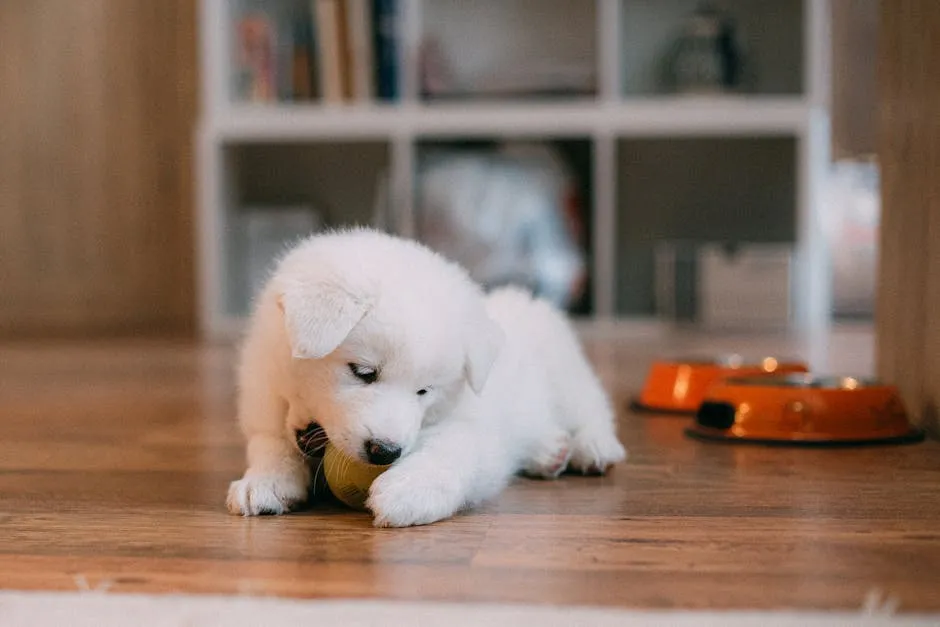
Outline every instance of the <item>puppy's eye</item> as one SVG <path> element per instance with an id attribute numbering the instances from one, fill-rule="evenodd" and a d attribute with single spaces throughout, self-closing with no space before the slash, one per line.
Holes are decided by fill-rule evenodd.
<path id="1" fill-rule="evenodd" d="M 368 384 L 374 383 L 378 377 L 378 371 L 376 368 L 359 364 L 349 363 L 348 366 L 352 374 L 363 383 Z"/>
<path id="2" fill-rule="evenodd" d="M 429 390 L 429 388 L 423 388 L 419 390 L 415 393 L 419 396 L 423 396 L 427 394 Z"/>

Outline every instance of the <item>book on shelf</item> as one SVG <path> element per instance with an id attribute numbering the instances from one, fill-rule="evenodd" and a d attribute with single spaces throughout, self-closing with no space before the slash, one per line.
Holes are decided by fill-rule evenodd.
<path id="1" fill-rule="evenodd" d="M 233 76 L 235 97 L 241 101 L 263 103 L 294 100 L 309 100 L 315 97 L 316 60 L 311 49 L 314 39 L 313 25 L 303 12 L 296 11 L 291 5 L 274 3 L 266 4 L 255 3 L 252 9 L 242 12 L 234 21 L 233 44 Z"/>
<path id="2" fill-rule="evenodd" d="M 315 50 L 314 25 L 312 19 L 296 20 L 293 31 L 292 52 L 292 99 L 296 101 L 307 101 L 316 98 L 319 93 L 319 78 Z"/>
<path id="3" fill-rule="evenodd" d="M 349 0 L 333 0 L 339 5 L 335 14 L 337 18 L 336 29 L 339 45 L 339 50 L 340 76 L 342 91 L 342 98 L 344 102 L 348 102 L 352 100 L 352 78 L 350 38 L 349 7 Z"/>
<path id="4" fill-rule="evenodd" d="M 398 0 L 373 0 L 373 19 L 374 23 L 372 31 L 374 40 L 375 68 L 377 95 L 379 100 L 391 102 L 399 100 L 399 80 L 400 58 L 399 39 L 397 27 L 398 21 Z"/>
<path id="5" fill-rule="evenodd" d="M 320 67 L 320 94 L 324 103 L 331 104 L 337 104 L 343 102 L 345 98 L 344 79 L 344 63 L 345 55 L 343 38 L 340 31 L 341 13 L 343 6 L 342 0 L 314 0 L 314 17 L 316 25 L 319 63 Z"/>
<path id="6" fill-rule="evenodd" d="M 250 102 L 303 101 L 318 99 L 326 104 L 365 103 L 377 100 L 393 101 L 398 99 L 399 57 L 397 23 L 398 0 L 307 0 L 299 12 L 297 6 L 276 3 L 256 4 L 255 9 L 239 15 L 234 24 L 235 40 L 233 76 L 236 98 Z"/>
<path id="7" fill-rule="evenodd" d="M 348 102 L 365 103 L 376 99 L 393 100 L 397 98 L 397 67 L 398 63 L 395 4 L 395 0 L 314 0 L 320 45 L 319 54 L 322 64 L 330 70 L 321 74 L 321 91 L 324 95 L 324 101 L 330 103 Z"/>
<path id="8" fill-rule="evenodd" d="M 252 102 L 271 102 L 277 100 L 276 63 L 276 40 L 274 26 L 267 15 L 256 13 L 241 16 L 237 21 L 235 29 L 235 82 L 234 89 L 239 99 Z"/>
<path id="9" fill-rule="evenodd" d="M 351 97 L 356 102 L 368 102 L 372 100 L 374 92 L 375 66 L 373 38 L 372 0 L 346 0 L 347 6 L 346 14 L 347 18 L 349 61 L 348 67 L 351 80 Z"/>

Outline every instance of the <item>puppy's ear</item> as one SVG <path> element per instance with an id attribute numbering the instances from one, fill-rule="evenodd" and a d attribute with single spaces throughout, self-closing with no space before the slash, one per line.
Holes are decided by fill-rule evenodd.
<path id="1" fill-rule="evenodd" d="M 338 284 L 327 282 L 318 282 L 313 285 L 290 283 L 283 286 L 278 302 L 283 314 L 293 357 L 301 359 L 319 359 L 331 353 L 340 345 L 368 311 L 369 305 L 365 300 L 357 297 Z"/>
<path id="2" fill-rule="evenodd" d="M 466 355 L 465 372 L 470 386 L 477 395 L 481 393 L 489 376 L 491 370 L 501 350 L 505 340 L 505 336 L 500 326 L 483 313 L 472 323 L 466 344 Z"/>

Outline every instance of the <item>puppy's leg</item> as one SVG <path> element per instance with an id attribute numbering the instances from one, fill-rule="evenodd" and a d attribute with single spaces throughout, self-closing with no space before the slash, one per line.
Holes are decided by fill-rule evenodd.
<path id="1" fill-rule="evenodd" d="M 306 501 L 310 479 L 310 470 L 287 432 L 285 421 L 287 406 L 286 402 L 276 397 L 270 389 L 262 383 L 245 384 L 241 392 L 239 409 L 242 427 L 247 439 L 248 468 L 243 478 L 230 484 L 227 500 L 227 508 L 233 514 L 248 515 L 271 514 L 282 514 Z"/>
<path id="2" fill-rule="evenodd" d="M 617 438 L 616 429 L 616 418 L 607 394 L 595 374 L 581 347 L 571 326 L 559 317 L 554 320 L 553 341 L 546 355 L 546 364 L 551 389 L 554 394 L 558 425 L 572 435 L 572 442 L 569 466 L 573 471 L 585 474 L 604 474 L 611 465 L 623 461 L 626 457 L 626 451 Z"/>
<path id="3" fill-rule="evenodd" d="M 617 438 L 615 416 L 605 392 L 583 356 L 580 360 L 571 362 L 570 367 L 580 372 L 574 373 L 571 382 L 576 382 L 577 390 L 570 390 L 571 395 L 564 398 L 563 403 L 564 410 L 568 417 L 573 420 L 571 456 L 568 465 L 573 471 L 585 474 L 605 474 L 611 465 L 623 461 L 626 457 L 626 451 Z"/>
<path id="4" fill-rule="evenodd" d="M 401 527 L 427 524 L 450 517 L 465 508 L 476 505 L 497 494 L 512 478 L 514 470 L 511 458 L 499 447 L 498 438 L 491 434 L 481 434 L 470 421 L 454 420 L 430 429 L 417 449 L 394 465 L 373 483 L 367 505 L 374 515 L 374 525 L 380 527 Z"/>
<path id="5" fill-rule="evenodd" d="M 564 314 L 543 300 L 523 298 L 512 291 L 494 292 L 490 299 L 491 312 L 500 319 L 526 346 L 526 352 L 532 364 L 544 369 L 545 381 L 539 382 L 550 401 L 542 423 L 538 428 L 544 448 L 542 457 L 550 459 L 555 451 L 554 433 L 561 429 L 571 437 L 569 468 L 587 474 L 603 473 L 611 465 L 625 459 L 626 453 L 617 438 L 615 418 L 609 399 L 585 356 L 574 329 Z M 540 457 L 537 452 L 534 461 Z"/>

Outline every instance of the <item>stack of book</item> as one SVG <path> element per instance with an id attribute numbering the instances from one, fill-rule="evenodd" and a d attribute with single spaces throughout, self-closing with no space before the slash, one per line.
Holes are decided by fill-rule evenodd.
<path id="1" fill-rule="evenodd" d="M 399 51 L 396 31 L 398 0 L 311 0 L 301 9 L 277 0 L 254 3 L 253 8 L 238 15 L 235 21 L 235 90 L 237 100 L 256 102 L 303 101 L 318 100 L 326 104 L 361 103 L 399 100 Z"/>

